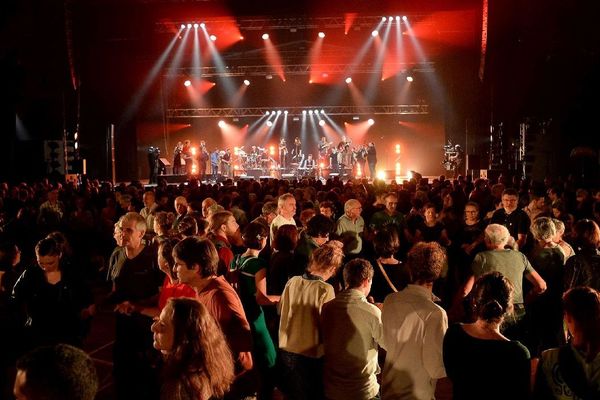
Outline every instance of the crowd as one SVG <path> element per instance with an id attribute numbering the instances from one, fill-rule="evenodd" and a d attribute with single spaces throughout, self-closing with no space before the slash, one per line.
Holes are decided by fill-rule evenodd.
<path id="1" fill-rule="evenodd" d="M 282 395 L 287 399 L 433 399 L 438 386 L 451 387 L 454 399 L 598 399 L 600 393 L 600 191 L 566 180 L 536 182 L 500 177 L 497 181 L 439 178 L 430 180 L 417 177 L 403 183 L 360 180 L 245 180 L 208 185 L 193 181 L 173 187 L 163 181 L 148 189 L 136 182 L 115 186 L 90 179 L 81 185 L 42 183 L 0 186 L 0 369 L 0 397 L 8 399 L 12 390 L 17 398 L 93 399 L 98 385 L 90 358 L 81 351 L 98 310 L 116 313 L 113 361 L 114 392 L 118 399 L 269 399 Z"/>

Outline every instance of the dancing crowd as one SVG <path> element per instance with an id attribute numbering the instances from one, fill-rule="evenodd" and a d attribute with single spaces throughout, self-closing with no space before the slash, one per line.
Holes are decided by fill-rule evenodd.
<path id="1" fill-rule="evenodd" d="M 150 187 L 134 182 L 113 187 L 110 183 L 87 179 L 82 185 L 43 182 L 0 185 L 0 398 L 35 399 L 93 399 L 99 386 L 93 360 L 81 350 L 93 331 L 98 313 L 115 314 L 112 373 L 114 396 L 119 399 L 432 399 L 444 388 L 456 399 L 599 399 L 600 387 L 600 191 L 567 178 L 538 182 L 521 179 L 429 179 L 418 176 L 402 183 L 353 179 L 245 180 L 206 184 L 193 180 L 177 186 L 161 181 Z"/>

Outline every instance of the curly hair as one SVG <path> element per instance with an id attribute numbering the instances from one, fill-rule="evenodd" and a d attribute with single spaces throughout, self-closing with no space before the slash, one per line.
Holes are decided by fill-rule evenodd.
<path id="1" fill-rule="evenodd" d="M 174 221 L 175 217 L 173 213 L 171 212 L 160 211 L 155 214 L 154 221 L 159 227 L 163 234 L 168 234 L 169 231 Z"/>
<path id="2" fill-rule="evenodd" d="M 548 243 L 552 241 L 552 240 L 556 234 L 557 229 L 552 219 L 547 217 L 537 217 L 531 224 L 530 229 L 534 239 Z"/>
<path id="3" fill-rule="evenodd" d="M 163 371 L 164 382 L 162 392 L 166 394 L 167 398 L 177 400 L 189 398 L 207 399 L 212 398 L 221 398 L 228 390 L 235 377 L 233 357 L 222 331 L 205 306 L 194 299 L 186 298 L 172 298 L 167 301 L 166 310 L 170 312 L 174 328 L 173 349 L 167 354 Z"/>
<path id="4" fill-rule="evenodd" d="M 436 280 L 440 275 L 442 271 L 446 266 L 447 262 L 447 258 L 445 250 L 436 242 L 421 242 L 414 245 L 409 252 L 407 256 L 407 263 L 411 276 L 412 283 L 430 283 Z"/>
<path id="5" fill-rule="evenodd" d="M 298 240 L 298 228 L 294 225 L 282 225 L 276 230 L 272 245 L 273 249 L 284 252 L 291 252 L 296 248 Z"/>
<path id="6" fill-rule="evenodd" d="M 181 220 L 177 228 L 178 233 L 184 237 L 187 237 L 197 235 L 198 231 L 198 225 L 195 218 L 186 214 Z"/>
<path id="7" fill-rule="evenodd" d="M 333 240 L 324 244 L 320 247 L 314 250 L 311 256 L 308 269 L 312 272 L 324 272 L 337 271 L 341 265 L 344 256 L 342 243 L 338 241 Z"/>

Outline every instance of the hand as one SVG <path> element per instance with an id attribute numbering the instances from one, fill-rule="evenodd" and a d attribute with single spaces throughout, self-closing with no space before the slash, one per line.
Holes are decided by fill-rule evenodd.
<path id="1" fill-rule="evenodd" d="M 135 306 L 131 303 L 128 301 L 124 301 L 116 306 L 114 310 L 115 312 L 127 315 L 131 315 L 135 310 Z"/>

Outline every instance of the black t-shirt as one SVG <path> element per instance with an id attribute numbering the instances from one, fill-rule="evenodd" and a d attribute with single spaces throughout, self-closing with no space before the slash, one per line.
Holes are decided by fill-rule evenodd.
<path id="1" fill-rule="evenodd" d="M 516 240 L 518 239 L 518 234 L 529 234 L 530 220 L 528 215 L 521 209 L 517 209 L 508 215 L 504 209 L 505 208 L 500 208 L 499 210 L 495 211 L 489 223 L 504 225 L 508 230 L 511 236 Z"/>
<path id="2" fill-rule="evenodd" d="M 128 259 L 125 255 L 125 249 L 121 249 L 123 253 L 119 256 L 115 257 L 116 264 L 110 267 L 114 271 L 111 275 L 115 286 L 115 291 L 113 299 L 115 302 L 130 301 L 137 301 L 149 298 L 157 294 L 159 289 L 162 285 L 164 277 L 158 266 L 156 249 L 152 246 L 145 246 L 143 250 L 133 259 Z"/>

